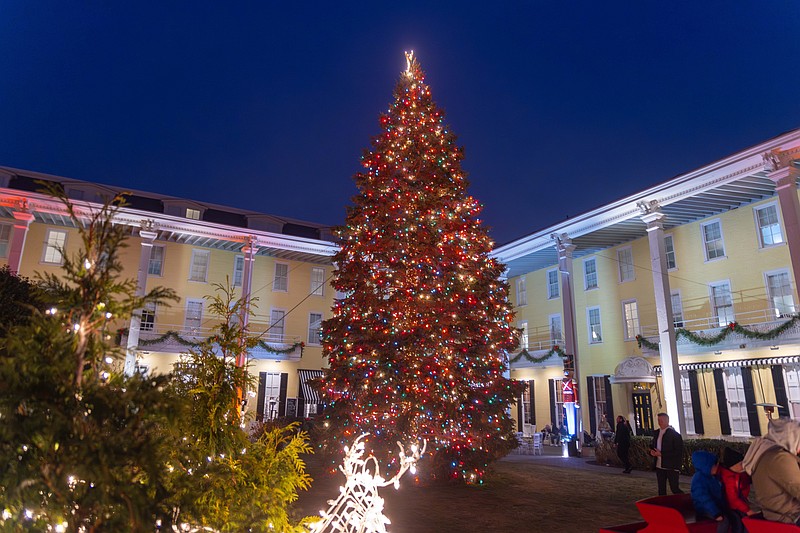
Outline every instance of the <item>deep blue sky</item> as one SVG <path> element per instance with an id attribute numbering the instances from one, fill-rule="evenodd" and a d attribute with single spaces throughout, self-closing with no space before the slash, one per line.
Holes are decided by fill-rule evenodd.
<path id="1" fill-rule="evenodd" d="M 415 49 L 437 101 L 465 149 L 472 194 L 486 206 L 483 218 L 500 244 L 715 160 L 800 125 L 800 5 L 796 0 L 760 2 L 662 1 L 490 2 L 352 2 L 90 2 L 3 0 L 0 4 L 0 164 L 234 206 L 329 224 L 341 223 L 355 188 L 352 179 L 362 151 L 379 131 L 377 117 L 388 107 L 395 82 L 405 66 L 403 50 Z"/>

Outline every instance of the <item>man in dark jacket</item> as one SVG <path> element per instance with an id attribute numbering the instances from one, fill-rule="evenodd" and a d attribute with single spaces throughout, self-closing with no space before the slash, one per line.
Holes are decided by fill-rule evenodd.
<path id="1" fill-rule="evenodd" d="M 657 417 L 659 428 L 651 444 L 650 455 L 656 458 L 656 472 L 659 495 L 666 495 L 666 485 L 668 481 L 672 494 L 679 494 L 683 493 L 679 486 L 679 475 L 683 457 L 683 443 L 681 435 L 669 425 L 669 416 L 665 413 L 659 413 Z"/>

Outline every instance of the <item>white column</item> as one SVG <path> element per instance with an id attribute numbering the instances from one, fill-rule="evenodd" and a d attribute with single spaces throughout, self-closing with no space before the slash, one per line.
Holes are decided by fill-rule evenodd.
<path id="1" fill-rule="evenodd" d="M 562 331 L 565 343 L 564 352 L 573 356 L 574 366 L 574 372 L 573 379 L 576 387 L 575 406 L 576 410 L 581 404 L 581 392 L 584 388 L 580 380 L 579 361 L 577 346 L 577 340 L 573 282 L 573 253 L 576 247 L 568 236 L 564 234 L 552 234 L 551 238 L 555 241 L 558 255 L 558 261 L 561 284 L 562 314 Z M 579 410 L 576 415 L 576 432 L 578 449 L 581 449 L 583 432 L 583 414 Z M 588 391 L 584 391 L 584 396 L 588 398 Z"/>
<path id="2" fill-rule="evenodd" d="M 765 168 L 768 172 L 768 176 L 775 184 L 785 228 L 796 291 L 797 285 L 800 281 L 800 202 L 797 191 L 797 179 L 800 172 L 793 165 L 787 155 L 779 152 L 764 154 Z"/>
<path id="3" fill-rule="evenodd" d="M 249 323 L 252 283 L 252 278 L 254 267 L 255 258 L 258 248 L 254 243 L 254 239 L 251 238 L 248 242 L 242 249 L 244 256 L 244 262 L 242 286 L 242 300 L 244 309 L 242 315 L 242 327 L 245 331 Z M 245 365 L 246 361 L 246 353 L 241 353 L 237 358 L 236 364 L 241 367 Z"/>
<path id="4" fill-rule="evenodd" d="M 139 235 L 141 239 L 140 261 L 137 276 L 137 285 L 135 294 L 140 297 L 144 295 L 146 291 L 147 278 L 153 243 L 157 236 L 157 232 L 151 230 L 153 226 L 152 221 L 147 221 L 149 224 L 143 224 L 143 229 L 139 230 Z M 140 309 L 131 318 L 128 332 L 126 356 L 124 368 L 125 375 L 132 376 L 135 370 L 137 348 L 138 350 L 140 327 Z"/>
<path id="5" fill-rule="evenodd" d="M 24 206 L 21 210 L 12 212 L 15 219 L 11 245 L 9 252 L 8 259 L 8 265 L 10 270 L 15 273 L 19 273 L 21 261 L 27 234 L 30 224 L 34 220 L 34 216 Z"/>
<path id="6" fill-rule="evenodd" d="M 686 436 L 686 426 L 681 393 L 679 367 L 668 271 L 665 249 L 663 227 L 664 214 L 660 211 L 657 202 L 652 201 L 648 203 L 640 203 L 640 207 L 644 213 L 641 218 L 647 225 L 651 262 L 659 337 L 659 348 L 666 408 L 671 424 L 681 435 Z"/>

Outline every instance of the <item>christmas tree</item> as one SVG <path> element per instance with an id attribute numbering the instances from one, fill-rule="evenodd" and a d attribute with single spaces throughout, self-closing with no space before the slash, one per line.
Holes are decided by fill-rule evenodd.
<path id="1" fill-rule="evenodd" d="M 329 451 L 350 443 L 362 433 L 368 433 L 367 448 L 390 470 L 397 466 L 396 441 L 427 440 L 429 453 L 423 474 L 434 479 L 462 479 L 480 484 L 487 465 L 516 445 L 508 409 L 521 390 L 506 376 L 505 352 L 517 345 L 512 309 L 507 300 L 507 284 L 500 278 L 505 267 L 489 256 L 493 244 L 478 216 L 482 206 L 467 193 L 468 182 L 461 166 L 463 153 L 424 81 L 424 75 L 412 52 L 407 55 L 407 70 L 401 74 L 394 93 L 395 101 L 380 119 L 382 130 L 362 157 L 365 170 L 354 177 L 359 191 L 340 231 L 341 249 L 334 260 L 338 266 L 333 286 L 348 296 L 336 303 L 332 317 L 323 324 L 323 348 L 330 365 L 319 386 L 327 408 L 325 416 Z"/>

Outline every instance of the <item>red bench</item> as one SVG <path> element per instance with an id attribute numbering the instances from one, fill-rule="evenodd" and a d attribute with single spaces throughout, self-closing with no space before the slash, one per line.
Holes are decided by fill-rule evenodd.
<path id="1" fill-rule="evenodd" d="M 661 496 L 653 497 L 636 502 L 636 506 L 645 522 L 640 522 L 609 527 L 601 529 L 601 533 L 627 532 L 654 533 L 716 533 L 717 527 L 717 522 L 710 519 L 697 520 L 690 494 L 677 494 L 679 495 Z"/>
<path id="2" fill-rule="evenodd" d="M 743 517 L 743 523 L 749 533 L 796 533 L 800 532 L 800 527 L 792 524 L 781 523 L 767 520 L 761 518 Z"/>

